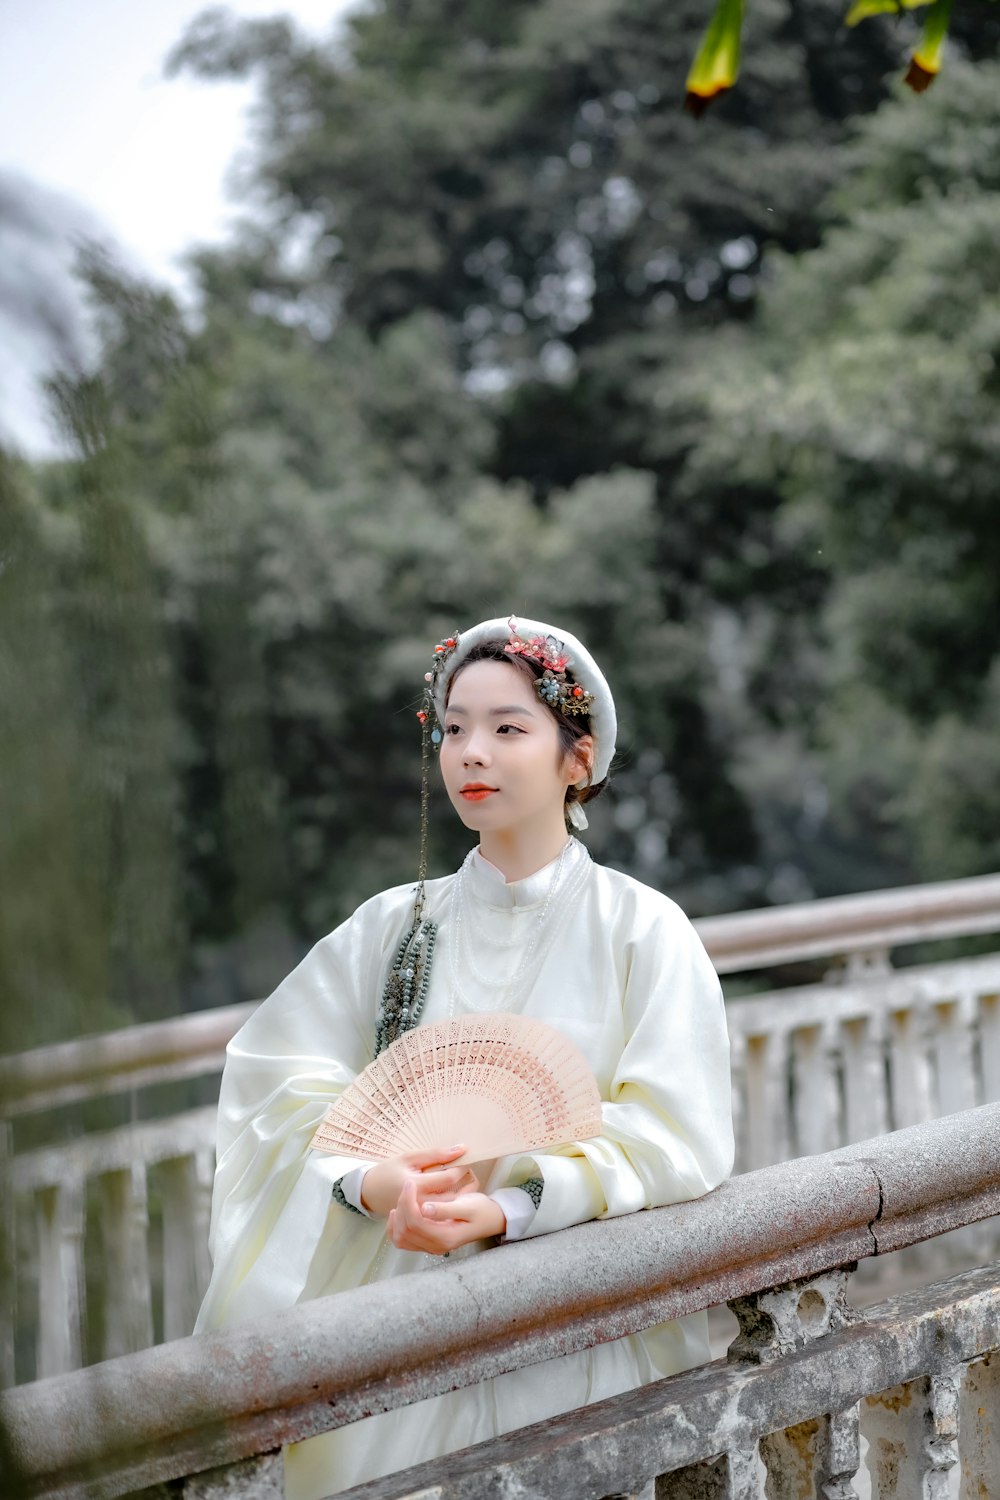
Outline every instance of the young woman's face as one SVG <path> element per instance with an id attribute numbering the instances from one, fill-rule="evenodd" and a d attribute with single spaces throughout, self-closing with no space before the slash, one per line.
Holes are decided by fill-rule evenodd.
<path id="1" fill-rule="evenodd" d="M 497 661 L 479 661 L 459 671 L 454 678 L 444 722 L 444 737 L 439 755 L 446 792 L 466 826 L 477 831 L 512 829 L 541 820 L 561 819 L 567 786 L 586 775 L 586 766 L 577 755 L 566 755 L 561 749 L 556 719 L 537 697 L 532 684 L 520 670 Z"/>

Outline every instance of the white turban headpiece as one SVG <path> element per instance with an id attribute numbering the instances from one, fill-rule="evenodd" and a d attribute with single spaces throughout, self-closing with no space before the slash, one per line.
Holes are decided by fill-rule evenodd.
<path id="1" fill-rule="evenodd" d="M 530 642 L 537 638 L 551 638 L 566 659 L 565 665 L 573 680 L 593 697 L 589 712 L 589 724 L 594 743 L 592 781 L 597 784 L 607 776 L 616 747 L 617 721 L 614 702 L 608 682 L 592 656 L 578 639 L 571 633 L 540 621 L 512 616 L 485 621 L 449 638 L 437 648 L 442 657 L 434 673 L 432 690 L 434 709 L 439 722 L 443 724 L 449 684 L 455 672 L 474 648 L 490 644 L 506 647 L 511 642 Z"/>

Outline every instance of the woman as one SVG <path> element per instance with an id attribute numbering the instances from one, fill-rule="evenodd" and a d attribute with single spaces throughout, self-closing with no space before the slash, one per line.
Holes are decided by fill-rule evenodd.
<path id="1" fill-rule="evenodd" d="M 426 795 L 419 886 L 399 886 L 373 898 L 311 952 L 230 1043 L 220 1094 L 219 1153 L 212 1221 L 213 1276 L 198 1329 L 231 1325 L 301 1301 L 392 1276 L 423 1272 L 449 1253 L 478 1253 L 488 1240 L 519 1238 L 702 1195 L 730 1174 L 733 1153 L 727 1035 L 719 983 L 695 932 L 672 901 L 625 875 L 594 864 L 570 828 L 586 827 L 583 805 L 602 790 L 615 749 L 616 717 L 609 686 L 593 658 L 573 636 L 537 621 L 497 619 L 438 644 L 428 678 L 422 719 L 425 748 L 436 742 L 447 796 L 478 842 L 456 875 L 425 882 Z M 454 1163 L 464 1146 L 447 1141 L 427 1155 L 363 1164 L 308 1149 L 326 1107 L 402 1029 L 471 1011 L 507 1010 L 545 1020 L 573 1037 L 595 1073 L 602 1097 L 603 1135 L 494 1164 L 485 1182 Z M 700 1363 L 709 1357 L 705 1314 L 697 1315 L 343 1428 L 286 1449 L 287 1500 L 319 1497 Z"/>

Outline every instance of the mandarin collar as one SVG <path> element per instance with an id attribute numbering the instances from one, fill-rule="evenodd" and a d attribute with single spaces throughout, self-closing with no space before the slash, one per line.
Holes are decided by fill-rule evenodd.
<path id="1" fill-rule="evenodd" d="M 483 856 L 478 846 L 470 854 L 467 870 L 470 891 L 474 898 L 495 909 L 506 911 L 520 911 L 536 907 L 545 901 L 550 892 L 563 852 L 547 865 L 520 880 L 508 883 L 500 870 Z M 589 852 L 579 840 L 570 835 L 562 867 L 562 879 L 582 860 L 590 860 Z"/>

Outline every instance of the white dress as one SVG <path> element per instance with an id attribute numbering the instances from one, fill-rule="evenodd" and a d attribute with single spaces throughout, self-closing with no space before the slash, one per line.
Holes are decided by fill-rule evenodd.
<path id="1" fill-rule="evenodd" d="M 544 1234 L 580 1222 L 694 1198 L 717 1186 L 731 1172 L 733 1156 L 728 1040 L 719 981 L 691 924 L 672 901 L 624 874 L 595 864 L 575 838 L 559 861 L 513 884 L 475 851 L 459 874 L 428 882 L 425 916 L 440 923 L 423 1023 L 468 1011 L 512 1010 L 543 1019 L 569 1034 L 592 1065 L 604 1102 L 601 1137 L 495 1164 L 487 1190 L 541 1176 L 545 1187 L 526 1234 Z M 219 1102 L 218 1157 L 210 1237 L 215 1271 L 196 1326 L 198 1331 L 248 1322 L 301 1301 L 398 1275 L 423 1273 L 439 1260 L 386 1245 L 382 1222 L 361 1217 L 331 1200 L 332 1184 L 358 1162 L 309 1151 L 308 1143 L 327 1105 L 372 1058 L 380 995 L 395 951 L 412 918 L 413 884 L 381 892 L 318 944 L 248 1021 L 229 1045 Z M 709 1357 L 706 1314 L 699 1314 L 351 1425 L 286 1449 L 285 1479 L 287 1500 L 311 1500 L 701 1363 Z"/>

